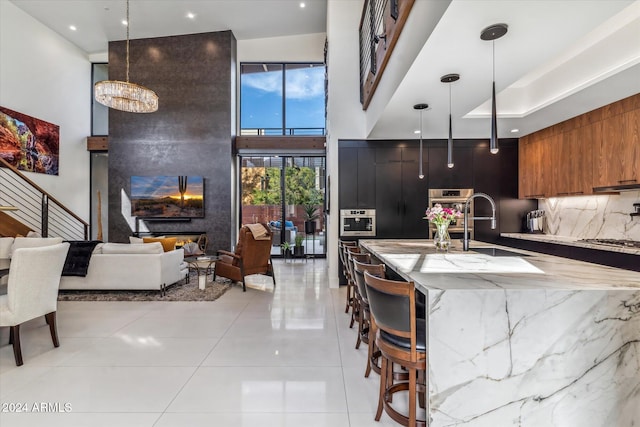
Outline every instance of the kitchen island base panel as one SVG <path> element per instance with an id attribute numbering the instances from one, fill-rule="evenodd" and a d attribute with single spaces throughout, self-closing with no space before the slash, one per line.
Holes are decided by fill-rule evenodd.
<path id="1" fill-rule="evenodd" d="M 640 425 L 640 291 L 551 291 L 547 290 L 505 291 L 463 291 L 429 291 L 429 386 L 431 427 L 458 426 L 491 427 L 512 425 L 536 427 L 543 426 L 574 426 L 607 427 Z"/>

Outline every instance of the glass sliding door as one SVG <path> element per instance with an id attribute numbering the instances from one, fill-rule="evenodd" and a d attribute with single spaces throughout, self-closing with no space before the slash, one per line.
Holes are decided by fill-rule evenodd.
<path id="1" fill-rule="evenodd" d="M 242 196 L 241 213 L 241 224 L 263 222 L 268 224 L 274 233 L 272 255 L 281 255 L 284 249 L 289 247 L 296 257 L 325 256 L 325 219 L 324 215 L 325 173 L 325 157 L 295 157 L 291 156 L 249 157 L 241 157 L 241 192 Z"/>

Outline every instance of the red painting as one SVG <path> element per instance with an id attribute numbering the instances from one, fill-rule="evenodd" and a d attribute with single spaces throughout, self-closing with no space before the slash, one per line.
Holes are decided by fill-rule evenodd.
<path id="1" fill-rule="evenodd" d="M 58 175 L 59 163 L 59 126 L 26 115 L 0 106 L 0 157 L 18 169 L 25 171 L 54 175 Z"/>

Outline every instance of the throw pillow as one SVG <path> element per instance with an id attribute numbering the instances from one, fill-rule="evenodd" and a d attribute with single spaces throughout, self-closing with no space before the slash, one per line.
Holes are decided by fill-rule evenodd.
<path id="1" fill-rule="evenodd" d="M 160 254 L 164 253 L 162 245 L 158 242 L 156 242 L 149 244 L 137 244 L 115 243 L 105 243 L 102 247 L 102 254 Z"/>
<path id="2" fill-rule="evenodd" d="M 129 240 L 131 244 L 140 244 L 144 243 L 143 238 L 133 237 L 135 236 L 129 236 Z"/>
<path id="3" fill-rule="evenodd" d="M 164 252 L 169 252 L 175 250 L 176 242 L 177 242 L 177 238 L 149 238 L 145 237 L 142 242 L 147 243 L 159 242 L 161 243 L 164 250 Z"/>
<path id="4" fill-rule="evenodd" d="M 192 256 L 205 254 L 199 248 L 197 243 L 193 242 L 189 242 L 185 244 L 184 243 L 183 248 L 185 256 Z"/>

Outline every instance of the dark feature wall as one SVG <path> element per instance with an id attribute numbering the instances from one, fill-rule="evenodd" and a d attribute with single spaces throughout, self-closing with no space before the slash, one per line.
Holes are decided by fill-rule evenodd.
<path id="1" fill-rule="evenodd" d="M 110 241 L 127 243 L 135 225 L 133 219 L 127 219 L 128 206 L 122 207 L 121 192 L 130 195 L 130 176 L 135 175 L 147 176 L 158 175 L 200 175 L 204 177 L 205 201 L 205 218 L 186 222 L 159 221 L 147 222 L 149 229 L 155 232 L 206 232 L 209 238 L 209 250 L 228 248 L 231 244 L 232 168 L 232 140 L 235 135 L 236 121 L 235 77 L 236 39 L 230 31 L 135 40 L 130 40 L 130 81 L 147 87 L 155 91 L 159 97 L 159 108 L 157 112 L 146 114 L 127 113 L 111 109 L 109 120 L 109 231 Z M 125 80 L 125 41 L 109 43 L 109 79 Z"/>

